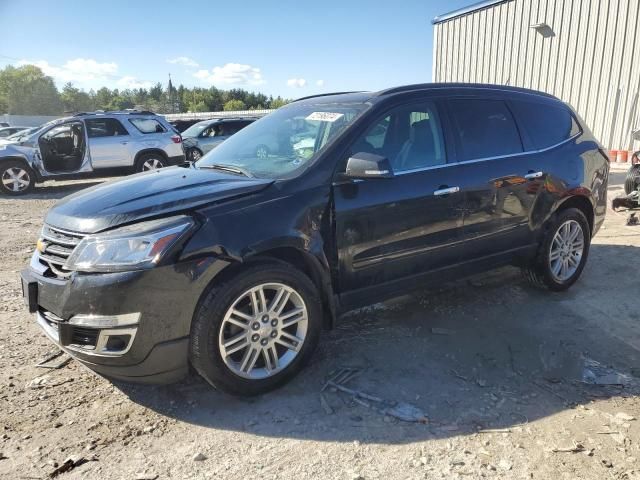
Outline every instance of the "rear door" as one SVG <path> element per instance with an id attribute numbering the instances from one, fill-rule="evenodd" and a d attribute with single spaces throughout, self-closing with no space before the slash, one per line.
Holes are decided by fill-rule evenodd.
<path id="1" fill-rule="evenodd" d="M 464 253 L 465 260 L 473 260 L 518 249 L 532 241 L 528 226 L 531 209 L 536 197 L 536 189 L 531 189 L 529 175 L 538 171 L 539 166 L 524 150 L 521 134 L 507 103 L 502 98 L 486 98 L 475 96 L 465 96 L 447 100 L 447 110 L 452 127 L 453 147 L 458 164 L 458 182 L 464 195 L 464 226 L 462 233 L 466 246 Z"/>
<path id="2" fill-rule="evenodd" d="M 457 263 L 460 258 L 463 196 L 458 192 L 456 167 L 449 164 L 443 136 L 440 112 L 435 102 L 426 99 L 409 104 L 399 105 L 383 114 L 369 125 L 365 133 L 353 143 L 347 156 L 361 152 L 374 153 L 386 156 L 391 163 L 395 176 L 389 179 L 377 179 L 338 181 L 334 184 L 336 232 L 341 294 L 369 287 L 378 287 Z"/>
<path id="3" fill-rule="evenodd" d="M 89 148 L 93 169 L 119 167 L 131 164 L 131 155 L 130 151 L 132 139 L 130 134 L 124 127 L 119 120 L 112 118 L 97 118 L 84 120 L 87 128 Z"/>

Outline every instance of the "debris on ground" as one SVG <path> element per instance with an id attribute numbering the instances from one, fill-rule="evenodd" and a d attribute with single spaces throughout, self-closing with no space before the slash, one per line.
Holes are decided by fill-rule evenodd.
<path id="1" fill-rule="evenodd" d="M 556 447 L 551 450 L 554 453 L 578 453 L 586 451 L 586 448 L 581 443 L 575 442 L 573 447 L 563 448 Z"/>
<path id="2" fill-rule="evenodd" d="M 354 402 L 365 407 L 373 410 L 383 415 L 407 422 L 420 423 L 428 423 L 428 417 L 422 410 L 415 406 L 405 402 L 388 401 L 376 396 L 340 385 L 328 380 L 327 385 L 341 392 L 349 394 Z"/>
<path id="3" fill-rule="evenodd" d="M 70 457 L 65 460 L 62 464 L 57 467 L 49 474 L 49 478 L 55 478 L 61 474 L 68 472 L 77 467 L 86 463 L 91 460 L 81 456 L 76 457 Z"/>
<path id="4" fill-rule="evenodd" d="M 199 462 L 207 460 L 208 457 L 202 453 L 200 452 L 196 454 L 192 457 L 193 462 L 194 461 Z"/>
<path id="5" fill-rule="evenodd" d="M 35 366 L 39 368 L 54 369 L 59 369 L 71 362 L 72 357 L 67 354 L 63 351 L 58 349 L 47 355 L 37 363 Z M 64 357 L 55 363 L 49 363 L 61 356 Z"/>

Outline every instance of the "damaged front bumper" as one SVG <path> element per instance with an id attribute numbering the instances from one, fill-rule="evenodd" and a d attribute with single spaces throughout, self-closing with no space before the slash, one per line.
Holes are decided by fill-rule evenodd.
<path id="1" fill-rule="evenodd" d="M 25 303 L 46 335 L 66 352 L 96 372 L 115 379 L 149 383 L 165 383 L 178 380 L 188 372 L 188 338 L 192 316 L 200 294 L 207 284 L 207 279 L 200 275 L 213 260 L 185 263 L 129 272 L 87 274 L 74 272 L 67 278 L 56 277 L 41 264 L 36 250 L 29 267 L 21 272 Z"/>

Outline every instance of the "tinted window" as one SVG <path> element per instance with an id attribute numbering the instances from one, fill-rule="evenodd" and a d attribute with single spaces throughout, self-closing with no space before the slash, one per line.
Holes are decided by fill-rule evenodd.
<path id="1" fill-rule="evenodd" d="M 434 104 L 430 102 L 400 106 L 385 114 L 371 124 L 362 137 L 355 141 L 351 148 L 351 154 L 362 152 L 373 153 L 387 157 L 391 163 L 394 172 L 398 172 L 444 164 L 446 159 L 440 121 Z"/>
<path id="2" fill-rule="evenodd" d="M 103 118 L 98 119 L 90 119 L 86 120 L 86 123 L 88 131 L 88 135 L 90 138 L 114 136 L 118 136 L 129 135 L 129 134 L 122 124 L 117 119 Z"/>
<path id="3" fill-rule="evenodd" d="M 166 132 L 166 130 L 161 123 L 154 119 L 140 118 L 136 118 L 128 120 L 143 134 L 158 133 L 162 133 Z"/>
<path id="4" fill-rule="evenodd" d="M 464 161 L 518 153 L 523 151 L 520 136 L 512 116 L 504 101 L 494 100 L 466 99 L 456 99 L 449 102 L 450 111 L 453 123 L 453 131 L 456 143 L 458 161 Z"/>
<path id="5" fill-rule="evenodd" d="M 536 149 L 541 149 L 555 145 L 569 138 L 579 132 L 579 128 L 573 116 L 566 107 L 526 101 L 517 101 L 509 102 L 519 123 L 527 133 Z"/>

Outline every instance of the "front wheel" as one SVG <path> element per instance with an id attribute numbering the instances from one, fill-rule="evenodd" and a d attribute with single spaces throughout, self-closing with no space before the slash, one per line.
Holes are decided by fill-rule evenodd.
<path id="1" fill-rule="evenodd" d="M 287 264 L 259 264 L 246 269 L 225 282 L 214 286 L 204 294 L 196 311 L 191 329 L 190 350 L 191 361 L 197 372 L 215 387 L 233 395 L 255 395 L 264 393 L 280 386 L 296 375 L 312 355 L 320 336 L 322 321 L 322 310 L 315 286 L 306 275 Z"/>
<path id="2" fill-rule="evenodd" d="M 0 163 L 0 190 L 5 194 L 13 196 L 23 195 L 32 190 L 35 184 L 35 172 L 23 162 L 18 160 L 9 160 Z"/>
<path id="3" fill-rule="evenodd" d="M 534 285 L 545 287 L 553 291 L 562 291 L 567 289 L 578 280 L 587 261 L 591 237 L 589 224 L 583 212 L 575 208 L 569 208 L 556 214 L 548 226 L 545 233 L 535 259 L 524 270 L 525 275 Z"/>

